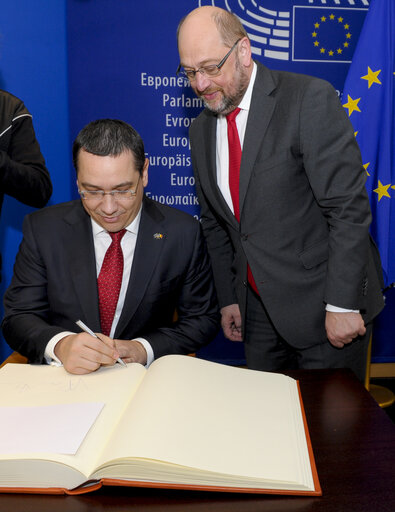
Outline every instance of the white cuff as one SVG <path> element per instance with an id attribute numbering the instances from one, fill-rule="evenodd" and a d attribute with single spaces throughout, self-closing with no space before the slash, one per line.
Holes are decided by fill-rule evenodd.
<path id="1" fill-rule="evenodd" d="M 154 355 L 153 350 L 150 344 L 147 340 L 143 338 L 138 337 L 133 339 L 141 343 L 145 349 L 147 354 L 147 362 L 145 367 L 148 368 L 152 363 L 154 360 Z"/>
<path id="2" fill-rule="evenodd" d="M 360 311 L 358 310 L 353 310 L 342 308 L 328 304 L 326 306 L 326 311 L 338 313 L 351 313 L 349 312 L 356 313 L 360 313 Z"/>
<path id="3" fill-rule="evenodd" d="M 57 357 L 54 352 L 55 347 L 58 342 L 65 337 L 76 333 L 65 331 L 54 336 L 49 340 L 45 349 L 44 356 L 47 363 L 54 366 L 62 366 L 61 361 Z"/>

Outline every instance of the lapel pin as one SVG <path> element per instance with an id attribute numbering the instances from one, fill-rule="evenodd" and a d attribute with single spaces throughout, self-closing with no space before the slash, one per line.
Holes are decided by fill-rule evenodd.
<path id="1" fill-rule="evenodd" d="M 163 239 L 164 237 L 165 236 L 161 233 L 156 233 L 152 236 L 156 239 Z"/>

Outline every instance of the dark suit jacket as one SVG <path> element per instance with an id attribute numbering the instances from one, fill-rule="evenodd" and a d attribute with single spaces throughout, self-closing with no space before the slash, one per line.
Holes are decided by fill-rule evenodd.
<path id="1" fill-rule="evenodd" d="M 164 354 L 193 352 L 213 338 L 218 330 L 218 310 L 209 262 L 199 223 L 189 215 L 144 197 L 141 218 L 130 279 L 121 316 L 114 337 L 118 339 L 130 339 L 140 336 L 150 341 L 156 359 Z M 30 361 L 42 363 L 45 346 L 53 336 L 65 330 L 80 332 L 74 322 L 80 318 L 95 332 L 100 332 L 95 256 L 90 218 L 83 208 L 79 199 L 71 202 L 49 207 L 29 215 L 25 219 L 23 230 L 24 237 L 17 255 L 12 282 L 5 295 L 3 329 L 5 338 L 10 347 L 28 357 Z M 177 307 L 178 320 L 173 324 L 173 315 Z"/>
<path id="2" fill-rule="evenodd" d="M 3 204 L 4 194 L 10 195 L 28 206 L 43 207 L 48 201 L 52 192 L 52 186 L 48 170 L 46 169 L 45 162 L 36 139 L 31 115 L 21 100 L 6 91 L 0 90 L 0 212 Z M 0 271 L 1 269 L 1 254 L 0 256 Z"/>
<path id="3" fill-rule="evenodd" d="M 224 201 L 216 182 L 216 115 L 205 109 L 193 123 L 190 130 L 192 157 L 202 217 L 202 223 L 211 257 L 220 307 L 238 302 L 244 317 L 246 304 L 247 260 L 251 268 L 262 299 L 278 331 L 291 345 L 302 348 L 326 341 L 324 325 L 325 303 L 349 309 L 360 309 L 368 322 L 383 308 L 380 279 L 381 271 L 378 254 L 369 237 L 368 231 L 371 218 L 365 183 L 366 176 L 351 124 L 333 88 L 327 82 L 308 76 L 269 70 L 259 62 L 244 140 L 240 172 L 240 225 Z"/>

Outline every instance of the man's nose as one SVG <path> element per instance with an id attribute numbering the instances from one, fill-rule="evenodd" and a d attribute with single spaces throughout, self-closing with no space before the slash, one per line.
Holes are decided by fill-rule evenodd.
<path id="1" fill-rule="evenodd" d="M 195 84 L 196 88 L 199 92 L 203 91 L 208 88 L 210 84 L 210 80 L 205 73 L 201 73 L 200 71 L 197 71 L 195 77 Z"/>
<path id="2" fill-rule="evenodd" d="M 108 214 L 114 213 L 118 208 L 117 202 L 113 195 L 111 194 L 104 194 L 101 206 L 102 211 Z"/>

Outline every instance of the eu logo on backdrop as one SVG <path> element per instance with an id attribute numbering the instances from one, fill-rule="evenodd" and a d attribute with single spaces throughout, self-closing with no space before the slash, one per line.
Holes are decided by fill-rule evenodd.
<path id="1" fill-rule="evenodd" d="M 351 62 L 354 51 L 363 23 L 366 13 L 364 9 L 347 9 L 328 7 L 300 6 L 294 6 L 293 13 L 293 55 L 292 60 L 297 61 L 322 62 L 342 62 L 347 63 Z"/>

